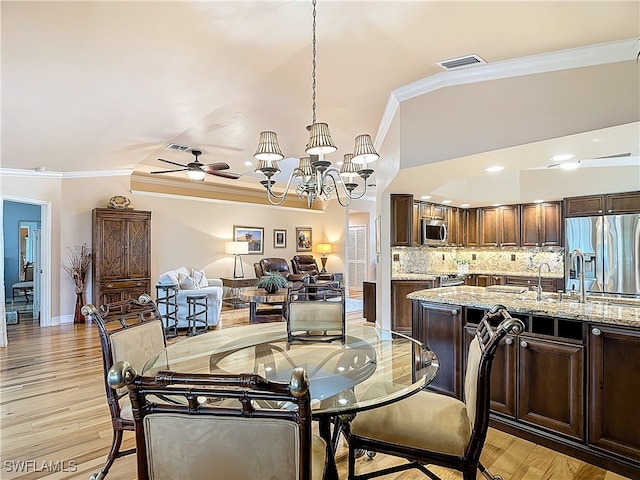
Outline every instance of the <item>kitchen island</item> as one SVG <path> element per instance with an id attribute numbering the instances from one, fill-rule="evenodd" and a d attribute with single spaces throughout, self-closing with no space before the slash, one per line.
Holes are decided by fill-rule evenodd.
<path id="1" fill-rule="evenodd" d="M 576 298 L 559 299 L 556 293 L 542 293 L 538 300 L 537 293 L 511 286 L 477 287 L 461 286 L 414 291 L 406 296 L 412 301 L 412 335 L 427 344 L 439 356 L 441 367 L 439 375 L 431 385 L 431 389 L 461 398 L 467 350 L 477 324 L 489 308 L 496 304 L 503 304 L 513 316 L 522 319 L 526 327 L 520 335 L 506 337 L 497 353 L 492 372 L 491 391 L 492 426 L 518 436 L 633 478 L 640 478 L 640 411 L 637 407 L 640 389 L 640 300 L 603 297 L 589 297 L 586 303 L 579 303 Z"/>

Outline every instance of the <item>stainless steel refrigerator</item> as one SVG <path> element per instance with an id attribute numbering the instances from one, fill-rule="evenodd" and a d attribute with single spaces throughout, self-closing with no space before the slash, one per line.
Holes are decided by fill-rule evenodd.
<path id="1" fill-rule="evenodd" d="M 570 253 L 577 248 L 585 254 L 585 288 L 588 293 L 602 293 L 635 296 L 640 296 L 640 214 L 626 214 L 624 215 L 612 215 L 566 218 L 565 223 L 565 291 L 579 290 L 578 280 L 574 266 L 570 261 Z"/>

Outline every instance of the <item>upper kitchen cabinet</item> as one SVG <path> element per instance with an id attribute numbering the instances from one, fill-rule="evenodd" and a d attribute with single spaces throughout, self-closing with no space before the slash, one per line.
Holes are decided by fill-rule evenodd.
<path id="1" fill-rule="evenodd" d="M 446 222 L 448 231 L 447 240 L 447 245 L 452 246 L 463 246 L 464 242 L 463 227 L 462 217 L 464 210 L 454 207 L 447 207 L 445 212 L 446 216 Z"/>
<path id="2" fill-rule="evenodd" d="M 467 209 L 461 209 L 460 214 L 460 219 L 464 246 L 476 247 L 479 243 L 479 223 L 478 208 L 469 208 Z"/>
<path id="3" fill-rule="evenodd" d="M 445 219 L 446 214 L 449 209 L 443 205 L 424 202 L 420 202 L 421 208 L 421 218 L 440 219 Z"/>
<path id="4" fill-rule="evenodd" d="M 562 246 L 562 225 L 561 202 L 543 202 L 545 203 L 525 204 L 521 205 L 521 246 Z"/>
<path id="5" fill-rule="evenodd" d="M 390 194 L 390 209 L 391 219 L 390 232 L 391 236 L 390 240 L 391 246 L 412 246 L 414 238 L 414 206 L 413 195 L 409 194 Z"/>
<path id="6" fill-rule="evenodd" d="M 496 207 L 484 207 L 479 209 L 480 241 L 480 246 L 518 246 L 520 243 L 520 205 L 507 205 Z"/>
<path id="7" fill-rule="evenodd" d="M 640 191 L 630 192 L 567 198 L 564 199 L 565 217 L 586 216 L 591 216 L 607 214 L 612 214 L 633 213 L 640 212 Z"/>

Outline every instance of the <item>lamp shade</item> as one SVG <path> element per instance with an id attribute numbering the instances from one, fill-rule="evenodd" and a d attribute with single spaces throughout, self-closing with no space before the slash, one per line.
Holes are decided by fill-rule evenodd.
<path id="1" fill-rule="evenodd" d="M 264 131 L 260 133 L 259 142 L 254 157 L 258 160 L 275 161 L 283 159 L 284 157 L 278 143 L 277 134 L 272 131 Z"/>
<path id="2" fill-rule="evenodd" d="M 332 253 L 332 245 L 327 243 L 321 243 L 316 245 L 316 251 L 324 255 L 327 254 Z"/>
<path id="3" fill-rule="evenodd" d="M 363 164 L 374 162 L 380 157 L 379 156 L 375 149 L 370 135 L 366 134 L 356 136 L 352 163 Z"/>
<path id="4" fill-rule="evenodd" d="M 248 254 L 248 246 L 249 246 L 248 242 L 242 242 L 233 241 L 225 243 L 225 254 L 235 255 Z"/>
<path id="5" fill-rule="evenodd" d="M 331 137 L 327 123 L 315 123 L 307 127 L 310 133 L 309 141 L 304 152 L 311 154 L 326 154 L 334 152 L 337 148 L 334 143 Z"/>

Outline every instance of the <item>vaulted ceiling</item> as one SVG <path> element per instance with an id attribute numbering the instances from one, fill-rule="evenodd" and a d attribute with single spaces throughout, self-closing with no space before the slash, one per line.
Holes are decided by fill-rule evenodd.
<path id="1" fill-rule="evenodd" d="M 276 130 L 286 157 L 302 157 L 311 111 L 311 3 L 306 1 L 42 2 L 2 1 L 2 174 L 37 170 L 71 176 L 132 169 L 142 173 L 166 169 L 158 157 L 184 164 L 193 159 L 189 153 L 165 150 L 167 144 L 176 143 L 203 150 L 202 163 L 228 162 L 230 170 L 244 175 L 237 181 L 208 176 L 205 184 L 230 186 L 245 185 L 258 188 L 253 155 L 260 130 Z M 594 2 L 319 1 L 317 17 L 317 119 L 328 123 L 339 151 L 329 159 L 335 162 L 352 150 L 355 135 L 369 132 L 380 146 L 385 138 L 389 98 L 399 98 L 400 173 L 392 188 L 481 203 L 489 199 L 468 199 L 469 185 L 474 183 L 462 161 L 481 154 L 488 164 L 511 148 L 509 158 L 524 162 L 522 168 L 533 171 L 549 160 L 539 146 L 548 140 L 572 139 L 596 130 L 603 143 L 605 133 L 618 133 L 604 149 L 592 147 L 582 158 L 628 152 L 637 159 L 640 112 L 637 52 L 640 48 L 640 4 L 636 1 Z M 535 73 L 454 85 L 430 86 L 419 96 L 406 95 L 407 85 L 442 78 L 443 72 L 436 62 L 475 53 L 487 62 L 478 72 L 520 59 L 621 40 L 630 49 L 624 61 L 551 73 Z M 431 173 L 414 171 L 427 165 L 438 168 Z M 442 176 L 436 183 L 426 184 L 423 179 Z M 521 189 L 508 196 L 525 197 Z"/>

